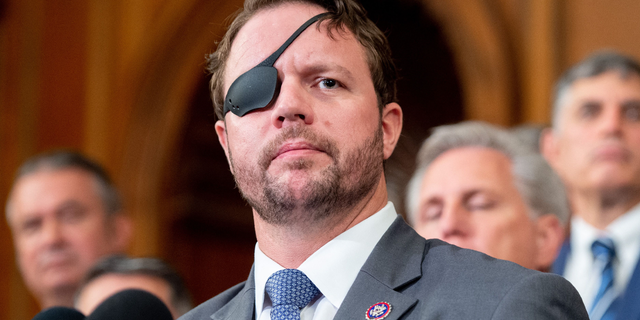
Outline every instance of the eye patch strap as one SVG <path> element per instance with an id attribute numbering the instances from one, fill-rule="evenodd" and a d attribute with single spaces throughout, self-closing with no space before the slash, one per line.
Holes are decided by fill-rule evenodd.
<path id="1" fill-rule="evenodd" d="M 223 116 L 229 111 L 240 117 L 253 110 L 264 108 L 268 105 L 276 94 L 276 89 L 278 81 L 277 76 L 277 69 L 273 67 L 274 63 L 292 42 L 307 28 L 328 13 L 323 13 L 313 17 L 307 21 L 293 33 L 281 47 L 262 62 L 238 77 L 230 86 L 224 101 Z"/>
<path id="2" fill-rule="evenodd" d="M 317 15 L 311 18 L 295 31 L 280 48 L 257 66 L 272 66 L 279 57 L 298 36 L 312 24 L 318 20 L 323 16 L 329 14 L 326 12 Z"/>

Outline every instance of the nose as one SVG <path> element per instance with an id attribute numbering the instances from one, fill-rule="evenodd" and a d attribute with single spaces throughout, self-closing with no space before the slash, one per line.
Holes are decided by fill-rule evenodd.
<path id="1" fill-rule="evenodd" d="M 55 247 L 60 245 L 63 241 L 63 233 L 62 229 L 60 225 L 57 221 L 49 221 L 45 222 L 42 230 L 42 241 L 44 245 L 51 247 Z"/>
<path id="2" fill-rule="evenodd" d="M 441 239 L 451 243 L 458 244 L 454 242 L 465 239 L 470 236 L 471 232 L 470 223 L 470 212 L 464 208 L 464 206 L 456 204 L 450 204 L 444 208 L 439 221 Z"/>
<path id="3" fill-rule="evenodd" d="M 314 113 L 311 104 L 311 99 L 310 95 L 301 83 L 298 82 L 293 79 L 287 79 L 281 84 L 280 91 L 273 106 L 272 119 L 272 123 L 278 128 L 282 128 L 290 125 L 303 124 L 312 124 L 314 120 Z"/>
<path id="4" fill-rule="evenodd" d="M 617 136 L 621 135 L 622 131 L 623 121 L 623 113 L 622 106 L 618 105 L 609 105 L 605 107 L 605 111 L 602 116 L 601 123 L 601 129 L 603 133 L 608 136 Z"/>

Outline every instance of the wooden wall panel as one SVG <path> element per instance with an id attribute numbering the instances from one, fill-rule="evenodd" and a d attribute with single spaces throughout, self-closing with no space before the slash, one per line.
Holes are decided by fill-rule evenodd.
<path id="1" fill-rule="evenodd" d="M 171 153 L 175 152 L 190 100 L 201 80 L 204 54 L 215 48 L 215 42 L 224 32 L 225 18 L 241 5 L 242 0 L 70 0 L 4 0 L 0 20 L 0 199 L 4 205 L 13 172 L 21 161 L 37 152 L 53 147 L 72 147 L 80 149 L 103 162 L 123 189 L 138 227 L 133 254 L 169 255 L 162 236 L 170 229 L 171 217 L 161 216 L 161 192 L 166 170 L 171 170 Z M 467 117 L 508 125 L 526 122 L 547 122 L 549 113 L 545 107 L 551 85 L 564 68 L 599 47 L 613 47 L 640 58 L 640 2 L 633 0 L 602 1 L 598 0 L 417 0 L 437 19 L 445 31 L 459 70 Z M 0 319 L 29 319 L 35 309 L 34 302 L 24 289 L 14 264 L 13 250 L 7 226 L 3 221 L 0 225 L 0 281 L 6 285 L 0 287 Z M 205 250 L 219 250 L 214 245 Z"/>
<path id="2" fill-rule="evenodd" d="M 523 8 L 528 16 L 521 20 L 523 25 L 519 48 L 521 72 L 521 109 L 520 122 L 544 124 L 549 122 L 551 110 L 549 101 L 552 85 L 558 75 L 559 43 L 556 34 L 559 20 L 558 2 L 554 0 L 529 1 Z"/>
<path id="3" fill-rule="evenodd" d="M 41 69 L 40 84 L 40 100 L 37 124 L 37 150 L 64 147 L 80 148 L 83 147 L 85 99 L 87 7 L 87 1 L 77 1 L 53 0 L 44 2 L 45 17 L 43 27 L 40 65 Z"/>
<path id="4" fill-rule="evenodd" d="M 41 51 L 40 46 L 42 19 L 44 12 L 41 2 L 13 2 L 4 4 L 0 24 L 0 202 L 2 209 L 0 228 L 0 284 L 0 319 L 30 319 L 37 310 L 37 305 L 26 289 L 15 264 L 11 234 L 5 218 L 4 205 L 9 191 L 14 170 L 21 161 L 35 150 L 37 137 L 36 116 L 39 99 L 39 75 L 38 68 Z"/>
<path id="5" fill-rule="evenodd" d="M 163 223 L 167 217 L 162 216 L 161 200 L 162 178 L 166 170 L 171 170 L 169 160 L 177 148 L 175 144 L 182 131 L 183 120 L 188 109 L 191 97 L 197 89 L 203 74 L 203 57 L 214 47 L 224 25 L 221 21 L 237 9 L 239 1 L 220 3 L 208 1 L 199 1 L 174 12 L 179 18 L 169 15 L 161 15 L 164 25 L 154 26 L 155 41 L 151 41 L 147 47 L 141 49 L 143 55 L 137 56 L 137 72 L 129 76 L 130 83 L 122 82 L 127 87 L 129 118 L 125 131 L 128 137 L 123 143 L 120 174 L 120 179 L 128 179 L 129 183 L 123 186 L 123 191 L 129 202 L 129 207 L 136 222 L 136 229 L 142 234 L 135 237 L 132 252 L 141 255 L 162 255 L 162 238 L 167 227 Z"/>
<path id="6" fill-rule="evenodd" d="M 431 10 L 435 18 L 442 26 L 457 63 L 463 93 L 465 110 L 465 118 L 470 119 L 481 120 L 500 125 L 511 125 L 514 121 L 514 115 L 513 110 L 515 105 L 514 94 L 516 90 L 514 84 L 515 73 L 512 67 L 513 56 L 510 51 L 507 33 L 503 27 L 503 20 L 496 11 L 495 2 L 483 1 L 448 0 L 422 0 L 427 9 Z"/>
<path id="7" fill-rule="evenodd" d="M 602 48 L 613 48 L 640 59 L 640 18 L 640 1 L 632 0 L 603 1 L 597 0 L 567 0 L 562 2 L 562 11 L 564 18 L 564 27 L 561 32 L 564 44 L 562 62 L 563 69 L 580 60 L 593 51 Z"/>
<path id="8" fill-rule="evenodd" d="M 116 53 L 115 43 L 117 20 L 115 1 L 91 0 L 87 2 L 86 55 L 86 61 L 84 89 L 85 93 L 84 106 L 84 131 L 83 148 L 88 155 L 102 163 L 109 163 L 109 150 L 111 126 L 110 112 L 112 108 L 112 97 L 114 88 Z"/>

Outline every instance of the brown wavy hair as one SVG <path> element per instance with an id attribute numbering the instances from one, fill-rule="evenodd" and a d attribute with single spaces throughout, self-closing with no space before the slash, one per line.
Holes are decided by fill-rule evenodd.
<path id="1" fill-rule="evenodd" d="M 397 102 L 396 88 L 397 70 L 391 56 L 391 50 L 385 35 L 366 15 L 365 9 L 358 3 L 352 0 L 246 0 L 243 9 L 239 12 L 229 27 L 214 53 L 207 55 L 207 70 L 211 73 L 210 90 L 215 112 L 219 119 L 224 119 L 223 110 L 224 95 L 224 74 L 227 60 L 230 53 L 232 44 L 239 31 L 251 17 L 261 10 L 278 6 L 284 3 L 307 3 L 320 6 L 330 13 L 319 20 L 318 29 L 322 21 L 328 21 L 327 28 L 330 38 L 334 30 L 341 31 L 350 30 L 365 49 L 366 55 L 380 110 L 388 103 Z"/>

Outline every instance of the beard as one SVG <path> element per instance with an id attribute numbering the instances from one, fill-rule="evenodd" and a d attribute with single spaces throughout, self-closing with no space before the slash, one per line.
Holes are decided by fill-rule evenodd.
<path id="1" fill-rule="evenodd" d="M 294 126 L 286 128 L 264 147 L 260 154 L 257 165 L 244 162 L 236 162 L 229 151 L 230 161 L 236 183 L 243 197 L 266 223 L 277 225 L 288 225 L 303 222 L 317 222 L 332 218 L 349 209 L 353 208 L 375 188 L 383 171 L 383 152 L 382 129 L 380 124 L 372 135 L 354 150 L 345 153 L 338 150 L 336 143 L 315 133 L 305 126 Z M 325 152 L 332 160 L 329 166 L 312 173 L 314 161 L 309 159 L 301 159 L 285 164 L 285 169 L 289 171 L 307 171 L 304 183 L 293 186 L 287 180 L 269 173 L 268 168 L 283 142 L 295 138 L 302 138 L 308 143 Z"/>

